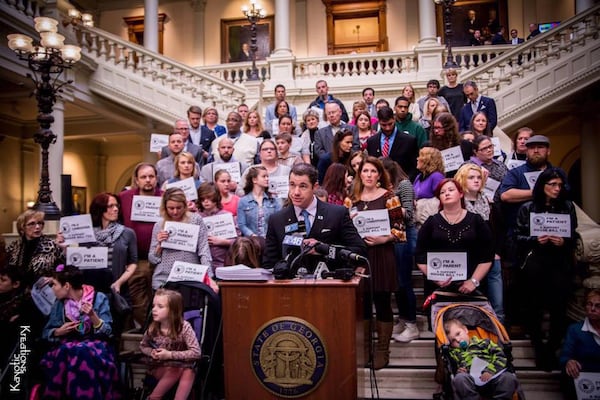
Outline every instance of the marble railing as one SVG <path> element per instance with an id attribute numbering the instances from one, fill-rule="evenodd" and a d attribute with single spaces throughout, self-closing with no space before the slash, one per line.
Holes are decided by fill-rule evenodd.
<path id="1" fill-rule="evenodd" d="M 23 14 L 28 17 L 36 17 L 41 15 L 41 11 L 47 2 L 43 0 L 1 0 L 0 3 L 5 4 Z"/>

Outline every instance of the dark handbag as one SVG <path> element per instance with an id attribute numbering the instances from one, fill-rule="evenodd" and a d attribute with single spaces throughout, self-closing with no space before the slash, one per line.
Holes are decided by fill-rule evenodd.
<path id="1" fill-rule="evenodd" d="M 131 313 L 132 309 L 126 298 L 116 291 L 111 289 L 110 298 L 111 309 L 117 314 L 121 316 L 127 315 Z"/>

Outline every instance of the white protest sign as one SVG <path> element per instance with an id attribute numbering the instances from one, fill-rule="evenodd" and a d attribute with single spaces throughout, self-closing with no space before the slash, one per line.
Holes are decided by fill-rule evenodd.
<path id="1" fill-rule="evenodd" d="M 40 277 L 34 284 L 31 291 L 31 296 L 34 303 L 41 313 L 47 316 L 49 315 L 52 307 L 56 299 L 53 289 L 49 286 L 50 278 L 48 277 Z"/>
<path id="2" fill-rule="evenodd" d="M 580 372 L 579 377 L 574 379 L 574 383 L 578 400 L 600 400 L 600 373 L 588 372 Z"/>
<path id="3" fill-rule="evenodd" d="M 203 282 L 207 274 L 209 266 L 179 261 L 175 261 L 166 282 L 178 282 L 182 281 Z"/>
<path id="4" fill-rule="evenodd" d="M 75 266 L 82 270 L 87 269 L 104 269 L 108 268 L 108 247 L 67 247 L 66 258 L 67 264 Z"/>
<path id="5" fill-rule="evenodd" d="M 235 227 L 232 213 L 222 213 L 224 214 L 212 215 L 214 216 L 203 217 L 203 220 L 207 228 L 208 235 L 226 239 L 233 238 L 237 237 L 237 233 Z"/>
<path id="6" fill-rule="evenodd" d="M 484 188 L 484 194 L 488 199 L 488 201 L 492 202 L 494 201 L 494 197 L 497 190 L 501 183 L 501 182 L 488 177 L 486 181 L 486 184 Z"/>
<path id="7" fill-rule="evenodd" d="M 380 236 L 389 235 L 391 232 L 390 227 L 389 214 L 387 209 L 381 209 L 379 210 L 375 210 L 359 211 L 353 219 L 353 223 L 361 237 L 370 236 Z"/>
<path id="8" fill-rule="evenodd" d="M 526 179 L 529 186 L 529 188 L 533 190 L 534 187 L 538 177 L 541 173 L 541 171 L 534 171 L 532 172 L 525 172 L 524 175 Z"/>
<path id="9" fill-rule="evenodd" d="M 544 235 L 557 236 L 567 238 L 571 238 L 571 222 L 569 214 L 543 213 L 530 213 L 530 236 L 546 236 Z"/>
<path id="10" fill-rule="evenodd" d="M 161 151 L 163 147 L 168 145 L 169 135 L 159 134 L 153 133 L 151 134 L 150 143 L 150 152 L 156 152 Z"/>
<path id="11" fill-rule="evenodd" d="M 275 137 L 278 135 L 279 131 L 279 118 L 272 120 L 272 136 Z"/>
<path id="12" fill-rule="evenodd" d="M 161 196 L 152 196 L 134 195 L 132 203 L 131 215 L 130 217 L 132 221 L 145 222 L 157 222 L 160 218 L 160 210 Z"/>
<path id="13" fill-rule="evenodd" d="M 446 281 L 450 276 L 452 281 L 463 280 L 467 280 L 467 256 L 466 252 L 427 252 L 427 279 L 435 281 Z"/>
<path id="14" fill-rule="evenodd" d="M 188 201 L 192 201 L 197 200 L 198 196 L 197 195 L 197 191 L 194 178 L 190 176 L 190 178 L 183 179 L 172 183 L 168 183 L 165 188 L 177 188 L 181 189 L 184 193 Z"/>
<path id="15" fill-rule="evenodd" d="M 83 215 L 79 215 L 63 217 L 60 220 L 60 230 L 65 240 L 65 244 L 80 243 L 86 243 L 95 242 L 96 240 L 92 225 L 91 214 L 84 214 Z"/>
<path id="16" fill-rule="evenodd" d="M 489 381 L 483 382 L 480 378 L 484 370 L 488 366 L 488 362 L 478 357 L 474 357 L 471 364 L 470 370 L 470 374 L 474 379 L 476 386 L 482 386 L 494 379 L 505 371 L 507 369 L 502 369 L 491 377 Z"/>
<path id="17" fill-rule="evenodd" d="M 289 178 L 288 174 L 283 176 L 269 176 L 269 192 L 276 194 L 278 198 L 284 198 L 284 199 L 288 197 L 289 187 Z"/>
<path id="18" fill-rule="evenodd" d="M 168 239 L 162 242 L 162 247 L 176 250 L 180 250 L 192 252 L 196 252 L 197 248 L 199 232 L 199 225 L 184 223 L 170 221 L 166 221 L 163 229 L 169 233 Z"/>
<path id="19" fill-rule="evenodd" d="M 492 137 L 491 136 L 491 141 L 494 147 L 494 150 L 493 157 L 499 157 L 502 155 L 501 150 L 500 138 L 496 136 Z"/>
<path id="20" fill-rule="evenodd" d="M 217 163 L 213 164 L 213 169 L 212 167 L 213 175 L 213 181 L 214 179 L 214 174 L 220 170 L 224 170 L 228 172 L 233 182 L 239 183 L 241 179 L 240 163 L 235 161 L 228 163 Z"/>
<path id="21" fill-rule="evenodd" d="M 460 146 L 456 146 L 443 150 L 441 152 L 444 162 L 445 171 L 448 172 L 457 170 L 464 162 L 462 152 Z"/>
<path id="22" fill-rule="evenodd" d="M 506 164 L 508 170 L 511 170 L 520 166 L 526 163 L 526 161 L 525 160 L 509 159 Z"/>

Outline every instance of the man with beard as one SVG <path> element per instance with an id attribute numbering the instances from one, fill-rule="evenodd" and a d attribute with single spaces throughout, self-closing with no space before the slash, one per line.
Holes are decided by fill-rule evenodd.
<path id="1" fill-rule="evenodd" d="M 202 167 L 200 175 L 204 182 L 214 182 L 214 176 L 216 172 L 222 169 L 226 170 L 230 173 L 232 185 L 231 190 L 235 192 L 241 176 L 247 168 L 247 164 L 241 161 L 237 161 L 233 156 L 234 148 L 234 142 L 227 137 L 220 140 L 217 148 L 220 160 L 209 163 Z"/>
<path id="2" fill-rule="evenodd" d="M 218 153 L 219 143 L 225 138 L 229 138 L 233 143 L 233 155 L 238 161 L 242 161 L 248 165 L 254 164 L 254 161 L 257 154 L 258 146 L 258 140 L 249 134 L 243 134 L 241 130 L 242 122 L 242 116 L 237 112 L 230 112 L 226 120 L 227 130 L 227 134 L 220 136 L 212 142 L 212 151 L 213 161 L 218 162 L 222 161 Z"/>
<path id="3" fill-rule="evenodd" d="M 131 216 L 133 205 L 133 197 L 137 195 L 146 196 L 161 196 L 162 192 L 157 184 L 157 171 L 154 165 L 147 163 L 139 163 L 134 170 L 131 189 L 122 191 L 119 195 L 123 220 L 124 225 L 134 230 L 137 239 L 138 259 L 138 266 L 133 275 L 129 278 L 128 283 L 133 306 L 133 319 L 143 327 L 148 310 L 147 306 L 151 301 L 151 282 L 152 272 L 148 260 L 148 255 L 154 222 L 132 221 Z"/>
<path id="4" fill-rule="evenodd" d="M 548 160 L 550 153 L 550 141 L 545 135 L 535 135 L 526 140 L 527 156 L 526 163 L 509 171 L 505 176 L 495 196 L 500 198 L 502 217 L 498 220 L 505 225 L 499 229 L 503 231 L 504 239 L 500 255 L 503 263 L 503 269 L 509 278 L 505 280 L 505 291 L 513 293 L 519 283 L 515 280 L 519 277 L 515 272 L 525 259 L 518 259 L 515 234 L 518 210 L 522 204 L 533 199 L 533 187 L 538 174 L 547 168 L 553 167 Z M 511 296 L 504 296 L 508 304 L 504 305 L 507 312 L 507 319 L 513 322 L 517 315 L 519 308 L 518 300 Z"/>

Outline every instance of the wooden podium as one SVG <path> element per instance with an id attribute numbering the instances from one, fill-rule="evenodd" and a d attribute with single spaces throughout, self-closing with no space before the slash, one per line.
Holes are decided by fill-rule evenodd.
<path id="1" fill-rule="evenodd" d="M 363 310 L 360 278 L 356 277 L 350 281 L 328 280 L 294 280 L 259 282 L 220 281 L 223 311 L 223 338 L 226 396 L 226 400 L 296 398 L 325 399 L 355 399 L 364 397 L 363 376 Z"/>

